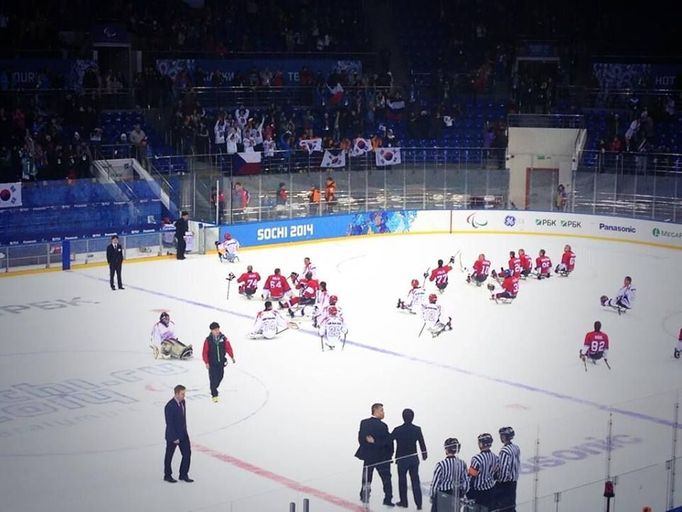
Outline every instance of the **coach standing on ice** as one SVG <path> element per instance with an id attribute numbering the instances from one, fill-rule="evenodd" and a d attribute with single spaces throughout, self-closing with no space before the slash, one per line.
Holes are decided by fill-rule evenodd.
<path id="1" fill-rule="evenodd" d="M 115 235 L 111 237 L 111 244 L 107 248 L 106 252 L 107 256 L 107 262 L 109 266 L 110 274 L 110 286 L 112 290 L 116 289 L 114 285 L 114 274 L 117 274 L 117 282 L 119 291 L 124 289 L 122 283 L 121 273 L 123 257 L 123 250 L 119 243 L 118 236 Z"/>
<path id="2" fill-rule="evenodd" d="M 168 401 L 165 407 L 165 412 L 166 429 L 165 433 L 166 445 L 166 449 L 164 461 L 164 480 L 170 483 L 174 483 L 178 482 L 172 477 L 172 470 L 171 463 L 176 446 L 180 449 L 182 456 L 179 472 L 179 479 L 189 483 L 194 482 L 188 475 L 191 457 L 191 453 L 190 442 L 187 430 L 186 416 L 185 387 L 181 385 L 177 385 L 174 389 L 174 397 Z"/>
<path id="3" fill-rule="evenodd" d="M 369 503 L 373 473 L 376 468 L 382 481 L 384 494 L 383 504 L 392 507 L 392 488 L 390 464 L 390 460 L 393 454 L 393 442 L 387 426 L 383 421 L 384 415 L 383 404 L 376 403 L 371 406 L 371 417 L 361 421 L 358 435 L 359 447 L 355 454 L 356 457 L 364 462 L 363 466 L 362 485 L 360 496 L 363 503 Z"/>
<path id="4" fill-rule="evenodd" d="M 220 332 L 220 325 L 216 322 L 212 322 L 209 327 L 211 332 L 205 340 L 202 353 L 204 362 L 209 373 L 210 389 L 213 402 L 219 402 L 218 394 L 219 396 L 218 388 L 224 376 L 224 369 L 227 364 L 227 357 L 228 355 L 234 364 L 236 362 L 233 354 L 233 350 L 229 341 L 225 335 Z"/>

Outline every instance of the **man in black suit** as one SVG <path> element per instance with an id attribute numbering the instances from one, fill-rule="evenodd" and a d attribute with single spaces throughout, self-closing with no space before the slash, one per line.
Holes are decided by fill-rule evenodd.
<path id="1" fill-rule="evenodd" d="M 120 290 L 124 289 L 122 283 L 121 272 L 123 257 L 123 250 L 119 242 L 118 236 L 115 235 L 111 237 L 111 243 L 107 247 L 107 260 L 110 272 L 110 285 L 112 290 L 115 290 L 114 283 L 114 274 L 117 274 L 117 283 Z"/>
<path id="2" fill-rule="evenodd" d="M 395 452 L 398 474 L 398 484 L 400 500 L 396 505 L 400 507 L 408 507 L 407 494 L 407 473 L 409 472 L 414 499 L 417 509 L 421 511 L 422 503 L 422 494 L 420 480 L 418 472 L 419 466 L 419 461 L 417 449 L 417 443 L 419 443 L 419 447 L 423 460 L 427 460 L 427 451 L 421 428 L 413 424 L 414 412 L 410 409 L 404 409 L 402 413 L 404 424 L 395 428 L 391 434 L 396 443 L 396 452 Z"/>
<path id="3" fill-rule="evenodd" d="M 372 416 L 361 421 L 358 435 L 359 447 L 354 456 L 364 461 L 363 468 L 362 487 L 360 493 L 360 497 L 363 503 L 369 503 L 373 473 L 376 468 L 382 481 L 384 494 L 383 504 L 390 507 L 395 506 L 392 502 L 392 488 L 390 463 L 393 453 L 393 442 L 386 424 L 382 421 L 384 417 L 383 404 L 375 403 L 371 409 Z"/>
<path id="4" fill-rule="evenodd" d="M 175 222 L 175 227 L 176 229 L 175 236 L 177 240 L 177 245 L 176 258 L 179 260 L 185 260 L 185 252 L 186 246 L 185 235 L 189 229 L 188 220 L 188 211 L 182 211 L 181 218 Z"/>
<path id="5" fill-rule="evenodd" d="M 190 465 L 191 453 L 190 442 L 187 430 L 186 418 L 185 387 L 181 385 L 177 385 L 174 389 L 174 397 L 165 405 L 165 413 L 166 429 L 165 433 L 166 445 L 166 449 L 164 463 L 164 481 L 172 483 L 178 482 L 172 476 L 172 469 L 171 464 L 175 448 L 179 446 L 182 456 L 179 472 L 179 479 L 189 483 L 195 481 L 189 477 L 188 473 Z"/>

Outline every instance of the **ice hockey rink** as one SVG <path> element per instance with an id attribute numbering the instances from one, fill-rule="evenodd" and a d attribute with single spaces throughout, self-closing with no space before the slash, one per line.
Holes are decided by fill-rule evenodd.
<path id="1" fill-rule="evenodd" d="M 312 511 L 363 510 L 359 499 L 361 462 L 354 458 L 359 420 L 369 416 L 372 402 L 383 402 L 389 429 L 401 424 L 401 409 L 411 407 L 425 436 L 430 455 L 419 470 L 426 488 L 447 437 L 456 436 L 462 444 L 461 457 L 468 462 L 477 451 L 476 435 L 492 431 L 499 452 L 498 428 L 513 425 L 524 464 L 518 492 L 518 510 L 530 511 L 533 492 L 542 497 L 538 510 L 555 510 L 553 491 L 563 491 L 558 510 L 599 510 L 608 463 L 605 447 L 611 417 L 611 475 L 620 475 L 612 510 L 664 510 L 667 481 L 664 462 L 671 458 L 675 403 L 681 383 L 682 361 L 673 359 L 673 349 L 682 321 L 678 251 L 635 244 L 555 237 L 477 234 L 374 236 L 242 251 L 239 264 L 222 264 L 212 255 L 124 264 L 124 291 L 110 291 L 106 266 L 1 278 L 0 343 L 0 511 L 278 511 L 309 497 Z M 450 285 L 439 301 L 452 317 L 454 329 L 434 339 L 420 332 L 421 319 L 396 310 L 396 302 L 435 260 L 460 252 L 467 267 L 484 251 L 497 269 L 507 261 L 508 251 L 522 247 L 533 256 L 543 247 L 556 265 L 567 241 L 577 254 L 577 270 L 568 278 L 523 281 L 515 303 L 501 306 L 489 300 L 489 290 L 468 285 L 457 266 L 450 275 Z M 247 335 L 263 302 L 226 294 L 228 272 L 241 273 L 249 263 L 265 278 L 276 267 L 300 273 L 305 255 L 311 258 L 342 308 L 350 332 L 344 350 L 323 351 L 309 320 L 271 340 L 250 340 Z M 164 425 L 163 407 L 178 382 L 187 386 L 187 418 L 193 451 L 190 483 L 163 483 Z M 235 348 L 236 364 L 228 366 L 219 404 L 212 403 L 200 349 L 211 321 L 218 321 Z M 162 311 L 169 311 L 181 340 L 195 346 L 192 361 L 154 360 L 148 347 L 150 330 Z M 601 362 L 585 369 L 577 355 L 583 339 L 597 319 L 611 338 L 610 370 Z M 634 310 L 620 316 L 599 306 L 600 294 L 613 296 L 628 273 L 638 291 Z M 371 510 L 383 510 L 379 477 L 373 487 Z M 397 475 L 393 468 L 393 488 L 397 502 Z M 537 473 L 529 461 L 539 455 Z M 180 456 L 175 453 L 175 476 Z"/>

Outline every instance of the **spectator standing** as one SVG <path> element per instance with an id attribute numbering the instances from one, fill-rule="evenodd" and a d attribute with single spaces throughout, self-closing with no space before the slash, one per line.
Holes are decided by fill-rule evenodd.
<path id="1" fill-rule="evenodd" d="M 111 242 L 107 249 L 107 262 L 109 266 L 110 274 L 110 286 L 112 290 L 115 290 L 114 283 L 114 274 L 117 274 L 117 282 L 119 291 L 124 289 L 122 282 L 121 273 L 123 257 L 123 250 L 119 242 L 118 236 L 115 235 L 111 237 Z"/>
<path id="2" fill-rule="evenodd" d="M 336 196 L 336 184 L 334 179 L 330 176 L 326 178 L 325 191 L 325 200 L 327 209 L 327 213 L 333 213 L 335 207 L 337 203 Z"/>
<path id="3" fill-rule="evenodd" d="M 422 506 L 422 495 L 419 474 L 419 456 L 420 452 L 423 460 L 427 460 L 427 450 L 421 428 L 413 424 L 414 412 L 410 409 L 404 409 L 402 415 L 404 423 L 394 429 L 391 435 L 396 444 L 395 454 L 398 476 L 399 501 L 395 505 L 402 507 L 408 507 L 407 492 L 407 474 L 409 473 L 415 503 L 419 511 Z M 417 444 L 419 444 L 419 453 L 417 449 Z"/>
<path id="4" fill-rule="evenodd" d="M 174 389 L 174 397 L 168 401 L 164 409 L 166 426 L 165 434 L 166 444 L 166 448 L 164 460 L 164 481 L 171 483 L 178 482 L 172 476 L 172 460 L 176 447 L 180 449 L 182 456 L 179 472 L 179 479 L 188 483 L 195 481 L 188 476 L 190 466 L 191 456 L 191 451 L 190 442 L 187 429 L 186 414 L 186 404 L 185 400 L 186 388 L 182 385 L 177 385 Z"/>
<path id="5" fill-rule="evenodd" d="M 360 493 L 360 498 L 363 503 L 369 503 L 373 473 L 376 468 L 382 481 L 384 496 L 383 504 L 392 507 L 392 488 L 390 464 L 390 460 L 393 454 L 393 442 L 387 426 L 383 421 L 384 417 L 384 409 L 382 403 L 374 403 L 371 408 L 371 417 L 361 421 L 358 435 L 359 447 L 355 454 L 357 458 L 363 461 L 362 487 Z"/>
<path id="6" fill-rule="evenodd" d="M 452 501 L 458 501 L 466 494 L 469 487 L 466 463 L 457 457 L 460 449 L 460 444 L 457 438 L 447 438 L 444 444 L 446 458 L 436 464 L 430 490 L 431 504 L 432 502 L 431 512 L 455 510 Z"/>
<path id="7" fill-rule="evenodd" d="M 498 479 L 496 484 L 497 504 L 497 509 L 501 512 L 515 512 L 517 483 L 521 464 L 520 459 L 520 450 L 518 446 L 512 443 L 515 433 L 512 427 L 503 427 L 499 429 L 500 440 L 503 444 L 499 454 L 499 466 Z"/>
<path id="8" fill-rule="evenodd" d="M 182 211 L 181 218 L 175 222 L 175 229 L 176 227 L 175 235 L 177 242 L 177 246 L 176 259 L 181 260 L 185 260 L 185 255 L 186 243 L 185 236 L 188 230 L 189 232 L 188 217 L 188 211 Z"/>
<path id="9" fill-rule="evenodd" d="M 141 128 L 140 124 L 135 124 L 133 129 L 130 133 L 128 139 L 132 145 L 134 149 L 135 153 L 135 157 L 143 164 L 146 157 L 147 141 L 147 137 L 145 133 Z"/>
<path id="10" fill-rule="evenodd" d="M 309 209 L 308 213 L 311 215 L 319 211 L 321 196 L 320 188 L 316 185 L 313 185 L 309 191 L 308 194 L 309 205 Z"/>
<path id="11" fill-rule="evenodd" d="M 555 204 L 556 208 L 560 211 L 565 211 L 567 206 L 568 197 L 564 186 L 565 185 L 561 184 L 557 187 L 557 191 L 555 200 Z"/>
<path id="12" fill-rule="evenodd" d="M 245 217 L 245 211 L 248 206 L 250 198 L 250 195 L 248 191 L 240 182 L 235 182 L 232 193 L 232 216 L 233 214 L 232 222 L 242 221 Z"/>
<path id="13" fill-rule="evenodd" d="M 219 401 L 219 393 L 218 388 L 224 376 L 224 368 L 228 365 L 227 357 L 229 356 L 233 363 L 236 363 L 232 347 L 226 336 L 220 330 L 220 325 L 216 322 L 212 322 L 209 327 L 210 331 L 204 342 L 202 357 L 209 374 L 210 389 L 213 402 L 216 403 Z"/>

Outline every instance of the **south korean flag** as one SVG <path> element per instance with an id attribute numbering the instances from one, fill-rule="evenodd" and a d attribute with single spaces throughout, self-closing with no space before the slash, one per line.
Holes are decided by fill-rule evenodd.
<path id="1" fill-rule="evenodd" d="M 401 155 L 400 148 L 378 148 L 376 151 L 376 165 L 378 166 L 397 165 L 401 163 Z"/>

